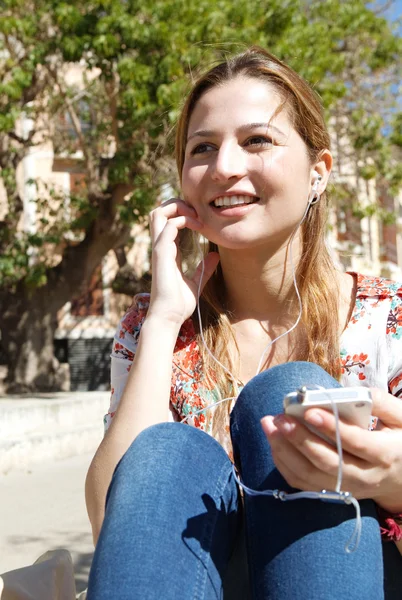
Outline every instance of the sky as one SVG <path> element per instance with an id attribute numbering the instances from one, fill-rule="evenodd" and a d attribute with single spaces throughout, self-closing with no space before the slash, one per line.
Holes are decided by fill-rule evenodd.
<path id="1" fill-rule="evenodd" d="M 391 19 L 389 20 L 394 20 L 402 16 L 402 0 L 395 0 L 393 4 L 386 13 L 387 18 Z"/>
<path id="2" fill-rule="evenodd" d="M 392 4 L 384 14 L 384 16 L 392 22 L 402 18 L 402 0 L 394 0 Z M 373 6 L 374 7 L 380 5 L 380 6 L 385 4 L 386 0 L 376 0 L 370 3 L 369 2 L 369 7 Z M 400 23 L 399 31 L 400 31 L 402 35 L 402 24 Z"/>

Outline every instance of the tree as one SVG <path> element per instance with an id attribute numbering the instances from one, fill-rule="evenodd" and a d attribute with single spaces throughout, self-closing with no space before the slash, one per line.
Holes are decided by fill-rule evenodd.
<path id="1" fill-rule="evenodd" d="M 0 325 L 3 346 L 8 357 L 10 390 L 58 389 L 57 363 L 52 352 L 58 310 L 83 287 L 108 251 L 119 248 L 119 264 L 125 265 L 124 250 L 130 242 L 130 224 L 143 218 L 156 200 L 161 183 L 177 184 L 171 157 L 171 131 L 191 75 L 201 67 L 251 43 L 263 45 L 287 61 L 311 81 L 322 96 L 330 116 L 349 106 L 352 82 L 362 101 L 373 88 L 373 78 L 393 76 L 400 54 L 400 39 L 392 33 L 386 21 L 370 12 L 362 1 L 329 0 L 325 2 L 265 0 L 200 0 L 195 4 L 174 0 L 151 0 L 147 5 L 137 0 L 96 0 L 84 5 L 76 0 L 4 0 L 0 32 L 0 169 L 7 209 L 0 222 Z M 82 174 L 82 186 L 69 195 L 40 181 L 28 181 L 33 190 L 32 198 L 39 216 L 33 227 L 23 226 L 25 206 L 18 179 L 22 163 L 34 146 L 51 142 L 56 152 L 74 161 Z M 374 116 L 388 127 L 380 152 L 399 140 L 378 98 Z M 79 85 L 70 82 L 71 65 L 79 65 L 83 76 Z M 379 153 L 368 139 L 362 141 L 361 149 L 377 160 Z M 365 76 L 351 80 L 359 59 Z M 382 161 L 381 176 L 390 178 L 389 169 Z"/>
<path id="2" fill-rule="evenodd" d="M 334 167 L 335 175 L 332 196 L 338 210 L 354 220 L 375 216 L 386 225 L 395 222 L 395 212 L 383 204 L 381 198 L 398 194 L 402 183 L 401 152 L 401 98 L 401 55 L 400 20 L 391 27 L 380 14 L 393 5 L 393 0 L 383 3 L 363 3 L 372 6 L 369 11 L 362 3 L 338 2 L 307 2 L 304 9 L 297 17 L 299 24 L 288 46 L 289 53 L 293 44 L 302 48 L 308 48 L 309 39 L 317 41 L 292 64 L 312 83 L 317 82 L 317 86 L 326 107 L 336 161 Z M 366 198 L 363 204 L 361 193 L 364 189 Z M 375 193 L 375 203 L 369 200 L 373 195 L 370 191 Z"/>

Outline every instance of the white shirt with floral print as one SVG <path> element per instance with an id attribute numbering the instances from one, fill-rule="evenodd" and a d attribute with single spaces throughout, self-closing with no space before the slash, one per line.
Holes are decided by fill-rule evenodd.
<path id="1" fill-rule="evenodd" d="M 341 383 L 345 386 L 355 386 L 376 387 L 386 390 L 395 396 L 402 396 L 402 284 L 378 277 L 354 274 L 357 280 L 357 290 L 355 304 L 352 316 L 340 339 Z M 192 320 L 188 319 L 181 328 L 174 351 L 170 400 L 170 408 L 174 419 L 179 421 L 185 418 L 193 425 L 210 433 L 212 432 L 212 419 L 205 416 L 205 412 L 194 414 L 200 409 L 212 404 L 219 398 L 218 392 L 206 384 L 203 372 L 201 358 Z M 141 328 L 145 318 L 149 303 L 149 295 L 141 294 L 135 297 L 133 304 L 121 321 L 116 331 L 111 358 L 111 401 L 110 408 L 104 419 L 105 432 L 115 413 L 124 389 L 136 349 Z M 229 423 L 219 440 L 230 454 Z"/>

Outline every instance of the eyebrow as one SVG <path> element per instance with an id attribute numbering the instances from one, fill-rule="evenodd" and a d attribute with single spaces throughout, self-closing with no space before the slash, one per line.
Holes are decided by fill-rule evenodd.
<path id="1" fill-rule="evenodd" d="M 237 130 L 241 133 L 249 131 L 255 129 L 259 128 L 263 128 L 271 130 L 281 135 L 285 134 L 277 127 L 266 122 L 261 123 L 251 123 L 240 126 Z M 188 142 L 195 137 L 211 137 L 217 134 L 212 130 L 199 130 L 188 136 L 187 141 Z"/>

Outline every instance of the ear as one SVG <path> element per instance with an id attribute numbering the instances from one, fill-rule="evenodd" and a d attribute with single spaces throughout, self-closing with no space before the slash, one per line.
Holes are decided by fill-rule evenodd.
<path id="1" fill-rule="evenodd" d="M 321 179 L 318 186 L 317 191 L 320 195 L 325 191 L 329 178 L 332 168 L 333 163 L 333 159 L 332 155 L 330 151 L 326 149 L 320 153 L 320 158 L 317 162 L 312 165 L 311 172 L 311 186 L 313 186 L 318 176 L 313 172 L 315 171 L 320 175 Z"/>

